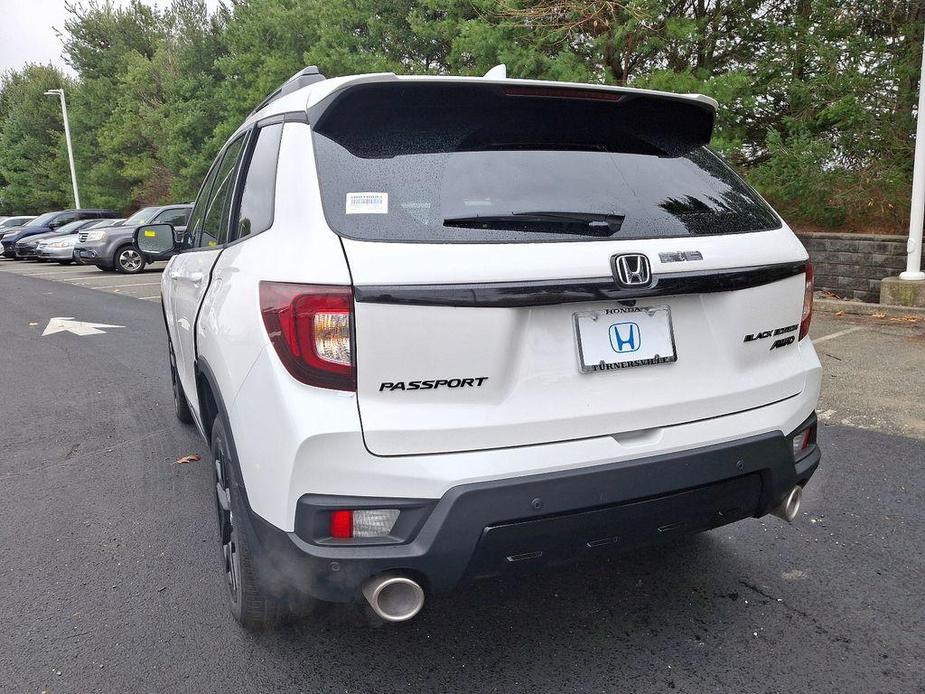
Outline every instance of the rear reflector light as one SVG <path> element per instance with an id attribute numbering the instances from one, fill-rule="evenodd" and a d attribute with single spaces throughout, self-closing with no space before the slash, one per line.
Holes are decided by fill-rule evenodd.
<path id="1" fill-rule="evenodd" d="M 330 537 L 341 539 L 382 537 L 389 536 L 399 516 L 399 509 L 361 509 L 359 510 L 336 510 L 331 512 L 330 521 Z"/>
<path id="2" fill-rule="evenodd" d="M 352 512 L 348 510 L 336 510 L 331 513 L 330 528 L 330 533 L 333 538 L 345 539 L 353 537 L 352 518 Z"/>
<path id="3" fill-rule="evenodd" d="M 798 339 L 801 340 L 808 334 L 812 318 L 814 285 L 814 268 L 812 262 L 807 262 L 805 272 L 805 282 L 803 306 Z"/>
<path id="4" fill-rule="evenodd" d="M 356 387 L 355 369 L 353 364 L 351 327 L 353 306 L 352 292 L 349 287 L 266 282 L 260 282 L 260 307 L 267 333 L 281 361 L 294 378 L 309 385 L 330 389 L 354 391 Z"/>

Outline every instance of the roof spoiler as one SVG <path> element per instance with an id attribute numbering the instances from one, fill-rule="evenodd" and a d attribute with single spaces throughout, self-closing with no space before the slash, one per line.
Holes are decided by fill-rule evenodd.
<path id="1" fill-rule="evenodd" d="M 269 95 L 249 113 L 251 115 L 261 110 L 278 99 L 306 86 L 327 79 L 319 70 L 317 66 L 310 65 L 297 72 L 278 88 Z"/>
<path id="2" fill-rule="evenodd" d="M 317 94 L 318 101 L 308 106 L 307 114 L 316 131 L 337 141 L 350 142 L 349 150 L 357 156 L 374 158 L 394 156 L 396 152 L 464 151 L 504 144 L 515 148 L 548 144 L 557 148 L 592 149 L 673 156 L 710 143 L 716 115 L 716 102 L 706 97 L 634 89 L 524 80 L 473 78 L 399 78 L 384 76 L 338 85 L 334 92 Z M 428 115 L 439 104 L 443 114 L 440 120 Z"/>

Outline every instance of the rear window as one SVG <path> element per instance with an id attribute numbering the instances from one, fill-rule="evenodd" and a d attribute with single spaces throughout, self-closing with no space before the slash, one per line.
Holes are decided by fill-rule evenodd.
<path id="1" fill-rule="evenodd" d="M 519 242 L 611 240 L 741 233 L 780 228 L 779 218 L 746 183 L 706 147 L 712 127 L 713 111 L 700 104 L 670 98 L 626 96 L 607 91 L 549 90 L 431 83 L 389 84 L 356 86 L 340 96 L 318 116 L 313 133 L 324 211 L 329 224 L 341 236 L 366 240 L 414 242 Z"/>

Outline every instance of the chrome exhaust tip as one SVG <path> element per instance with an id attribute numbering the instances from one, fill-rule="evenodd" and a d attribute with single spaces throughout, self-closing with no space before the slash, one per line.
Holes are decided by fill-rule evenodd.
<path id="1" fill-rule="evenodd" d="M 394 622 L 406 621 L 414 617 L 423 607 L 425 596 L 423 589 L 416 581 L 405 576 L 394 574 L 383 574 L 369 579 L 362 585 L 362 593 L 375 613 L 385 621 Z"/>
<path id="2" fill-rule="evenodd" d="M 802 487 L 797 485 L 786 495 L 782 502 L 771 511 L 772 514 L 789 523 L 795 519 L 799 511 L 802 497 Z"/>

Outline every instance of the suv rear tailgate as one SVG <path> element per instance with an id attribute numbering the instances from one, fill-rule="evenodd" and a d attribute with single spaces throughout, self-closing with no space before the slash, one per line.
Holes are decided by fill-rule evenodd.
<path id="1" fill-rule="evenodd" d="M 358 400 L 366 446 L 377 455 L 402 455 L 507 447 L 638 431 L 714 417 L 758 407 L 798 394 L 805 384 L 795 344 L 772 350 L 773 339 L 746 341 L 744 336 L 799 324 L 802 306 L 805 252 L 788 230 L 723 238 L 666 239 L 631 242 L 537 244 L 527 254 L 519 244 L 478 245 L 394 244 L 343 240 L 355 285 Z M 583 293 L 558 295 L 555 286 L 609 281 L 611 255 L 644 247 L 656 278 L 704 276 L 709 290 L 675 295 L 654 294 L 636 300 L 636 306 L 669 306 L 678 361 L 587 373 L 580 370 L 574 313 L 625 305 L 610 299 L 585 301 Z M 659 254 L 698 250 L 705 260 L 684 263 L 684 271 L 659 260 Z M 510 288 L 544 286 L 512 303 Z M 722 291 L 725 279 L 734 276 L 743 288 Z"/>

